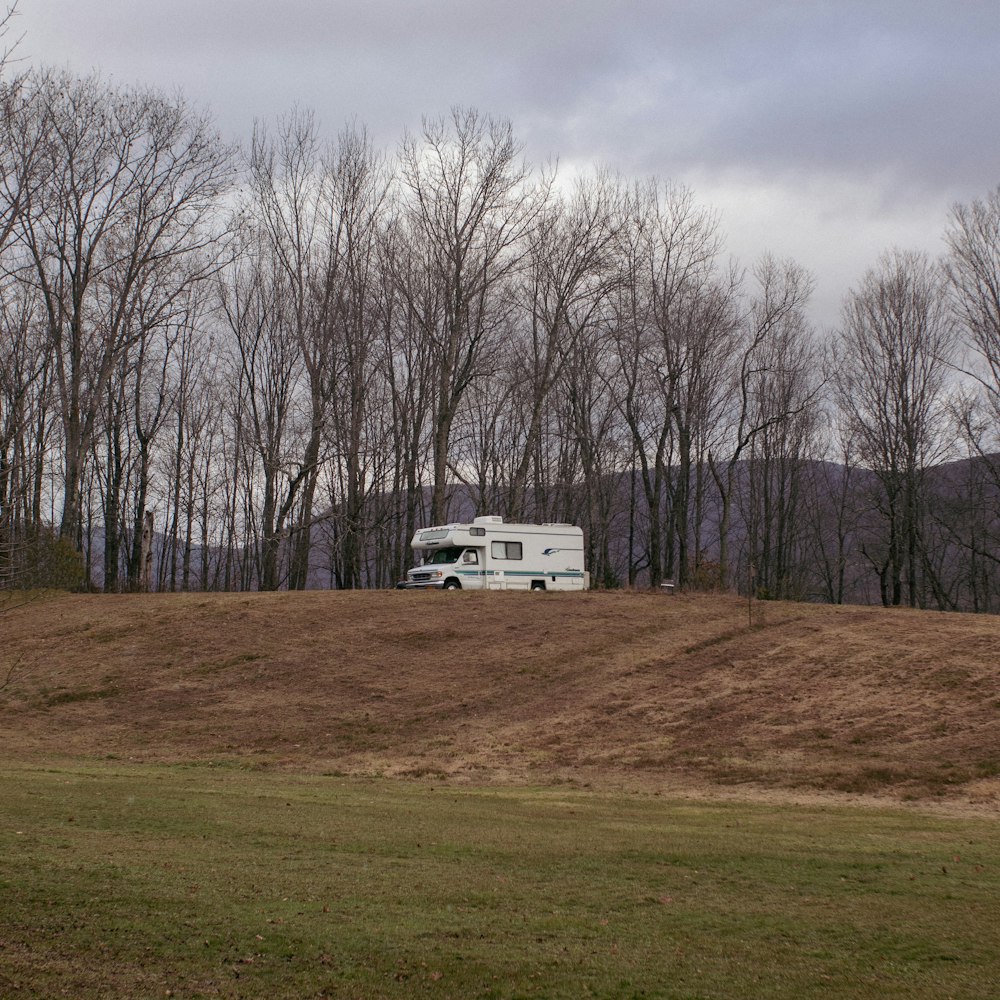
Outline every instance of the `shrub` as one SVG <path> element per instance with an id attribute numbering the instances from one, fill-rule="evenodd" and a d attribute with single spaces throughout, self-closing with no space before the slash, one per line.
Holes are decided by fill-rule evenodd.
<path id="1" fill-rule="evenodd" d="M 41 529 L 11 547 L 8 575 L 3 585 L 20 589 L 53 589 L 75 591 L 84 589 L 86 578 L 82 556 L 68 541 L 49 529 Z"/>

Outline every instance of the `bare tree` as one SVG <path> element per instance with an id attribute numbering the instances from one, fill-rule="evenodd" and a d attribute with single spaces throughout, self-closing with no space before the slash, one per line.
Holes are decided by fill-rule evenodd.
<path id="1" fill-rule="evenodd" d="M 861 459 L 873 469 L 880 488 L 874 500 L 883 525 L 883 537 L 870 541 L 863 552 L 878 574 L 883 605 L 898 605 L 905 599 L 912 607 L 923 602 L 923 550 L 925 475 L 928 466 L 939 460 L 946 445 L 944 412 L 947 375 L 955 344 L 955 329 L 948 306 L 942 269 L 924 255 L 896 250 L 882 257 L 878 266 L 867 273 L 859 288 L 849 293 L 843 308 L 843 324 L 837 338 L 835 383 L 839 405 L 857 439 Z"/>
<path id="2" fill-rule="evenodd" d="M 475 510 L 508 515 L 508 519 L 519 519 L 511 511 L 512 484 L 524 445 L 526 413 L 530 413 L 534 398 L 528 385 L 521 379 L 521 363 L 523 359 L 518 350 L 522 344 L 514 331 L 497 349 L 494 374 L 471 385 L 466 393 L 454 426 L 449 471 L 456 481 L 465 485 Z"/>
<path id="3" fill-rule="evenodd" d="M 520 150 L 509 122 L 481 116 L 476 110 L 455 108 L 448 118 L 425 119 L 420 139 L 407 135 L 402 145 L 399 159 L 411 229 L 425 246 L 428 276 L 439 289 L 431 309 L 419 315 L 434 358 L 432 522 L 446 519 L 447 468 L 452 427 L 462 398 L 472 381 L 484 374 L 483 361 L 489 339 L 503 323 L 509 304 L 496 294 L 503 281 L 520 266 L 541 204 L 538 193 L 529 183 L 529 167 L 519 160 Z M 412 305 L 418 305 L 416 296 L 409 292 Z"/>
<path id="4" fill-rule="evenodd" d="M 323 147 L 312 115 L 298 110 L 278 123 L 278 134 L 273 140 L 263 128 L 256 130 L 250 160 L 252 199 L 247 209 L 259 220 L 256 238 L 266 240 L 271 258 L 280 270 L 288 299 L 285 321 L 300 350 L 308 381 L 311 418 L 300 463 L 302 471 L 290 531 L 289 587 L 296 589 L 306 586 L 316 487 L 325 448 L 330 447 L 344 464 L 343 497 L 337 504 L 344 561 L 341 586 L 360 586 L 364 495 L 362 443 L 377 326 L 370 317 L 377 239 L 387 185 L 380 158 L 363 129 L 347 128 L 332 147 Z"/>
<path id="5" fill-rule="evenodd" d="M 7 37 L 10 33 L 17 14 L 18 2 L 14 0 L 14 2 L 8 3 L 0 16 L 0 41 L 4 46 L 0 51 L 0 73 L 12 61 L 13 53 L 19 43 L 20 39 L 16 37 L 8 41 Z"/>
<path id="6" fill-rule="evenodd" d="M 239 430 L 234 446 L 243 450 L 239 464 L 247 539 L 244 544 L 248 556 L 252 553 L 257 584 L 261 590 L 276 590 L 282 581 L 281 546 L 298 492 L 311 467 L 301 461 L 303 441 L 311 435 L 311 409 L 304 363 L 289 315 L 294 309 L 294 298 L 289 294 L 284 274 L 268 254 L 253 250 L 229 266 L 220 285 L 221 304 L 233 339 L 235 356 L 230 399 L 233 422 Z M 243 574 L 242 586 L 250 586 L 251 577 Z M 250 236 L 250 247 L 262 245 Z"/>
<path id="7" fill-rule="evenodd" d="M 747 455 L 743 511 L 747 555 L 758 595 L 781 599 L 800 599 L 807 591 L 809 572 L 803 511 L 807 478 L 815 457 L 819 424 L 820 359 L 801 308 L 811 283 L 801 270 L 793 265 L 786 265 L 783 279 L 775 262 L 766 260 L 758 269 L 763 293 L 756 309 L 763 310 L 766 297 L 775 295 L 774 284 L 783 282 L 786 294 L 794 297 L 797 286 L 803 296 L 796 307 L 784 309 L 772 333 L 760 351 L 756 368 L 748 373 L 750 381 L 746 397 L 750 412 L 749 426 L 760 428 L 750 442 Z"/>
<path id="8" fill-rule="evenodd" d="M 333 511 L 340 540 L 339 586 L 351 588 L 363 586 L 366 542 L 371 523 L 366 510 L 370 494 L 383 485 L 375 471 L 381 427 L 380 403 L 385 403 L 379 365 L 380 303 L 382 258 L 380 253 L 388 198 L 388 182 L 382 159 L 362 129 L 343 130 L 327 158 L 325 176 L 329 193 L 330 221 L 327 239 L 329 263 L 325 282 L 321 286 L 324 316 L 334 338 L 333 362 L 325 374 L 329 384 L 337 387 L 331 410 L 334 452 L 341 486 Z"/>
<path id="9" fill-rule="evenodd" d="M 1000 187 L 985 198 L 954 206 L 945 236 L 949 251 L 946 262 L 953 307 L 971 357 L 960 369 L 968 388 L 956 397 L 953 412 L 958 430 L 968 449 L 967 469 L 962 484 L 965 500 L 951 515 L 939 518 L 940 527 L 961 550 L 959 561 L 965 565 L 970 605 L 975 610 L 988 610 L 991 604 L 991 581 L 1000 566 L 1000 527 L 995 514 L 1000 493 Z"/>
<path id="10" fill-rule="evenodd" d="M 410 555 L 409 542 L 425 514 L 423 483 L 429 480 L 428 436 L 433 393 L 432 378 L 432 344 L 424 332 L 440 313 L 441 290 L 429 271 L 423 246 L 410 229 L 396 217 L 386 227 L 379 241 L 379 291 L 377 295 L 378 323 L 380 332 L 379 365 L 389 399 L 393 466 L 390 486 L 394 507 L 389 521 L 394 525 L 383 542 L 391 547 L 391 573 L 397 580 L 403 572 Z"/>
<path id="11" fill-rule="evenodd" d="M 339 262 L 328 254 L 326 231 L 329 212 L 323 174 L 321 143 L 313 114 L 298 109 L 279 121 L 274 139 L 262 125 L 255 128 L 248 164 L 252 195 L 246 209 L 256 221 L 252 236 L 266 248 L 261 259 L 271 262 L 278 270 L 285 303 L 282 312 L 285 329 L 275 332 L 298 346 L 309 385 L 310 424 L 304 436 L 304 447 L 288 500 L 299 510 L 297 543 L 293 547 L 289 572 L 289 587 L 299 590 L 305 584 L 313 500 L 327 418 L 327 408 L 333 385 L 329 375 L 333 339 L 324 311 L 324 292 L 336 279 L 330 272 Z"/>
<path id="12" fill-rule="evenodd" d="M 49 138 L 49 124 L 36 98 L 38 90 L 35 80 L 29 72 L 4 76 L 20 39 L 7 42 L 17 12 L 17 3 L 11 3 L 0 14 L 0 129 L 0 260 L 14 237 L 16 228 L 22 215 L 29 210 L 34 194 L 46 180 L 49 163 L 46 155 Z"/>
<path id="13" fill-rule="evenodd" d="M 48 392 L 51 371 L 42 338 L 38 337 L 37 298 L 17 278 L 25 260 L 16 243 L 19 227 L 46 175 L 47 128 L 29 74 L 7 74 L 17 40 L 8 41 L 18 5 L 13 2 L 0 12 L 0 225 L 0 588 L 19 578 L 32 536 L 39 542 L 43 442 L 47 439 Z"/>
<path id="14" fill-rule="evenodd" d="M 165 484 L 164 545 L 157 582 L 159 590 L 190 589 L 193 577 L 192 559 L 196 518 L 200 516 L 202 565 L 199 577 L 202 589 L 210 587 L 207 565 L 210 549 L 210 506 L 214 493 L 215 447 L 226 429 L 220 390 L 223 379 L 214 339 L 206 327 L 208 297 L 204 288 L 195 285 L 179 306 L 174 322 L 175 340 L 170 368 L 171 387 L 170 406 L 163 419 L 172 429 L 169 442 L 163 447 L 162 461 Z"/>
<path id="15" fill-rule="evenodd" d="M 39 321 L 37 301 L 28 288 L 9 278 L 0 285 L 0 589 L 17 581 L 28 548 L 37 537 L 40 525 L 45 462 L 49 435 L 50 362 Z"/>
<path id="16" fill-rule="evenodd" d="M 792 261 L 779 262 L 766 254 L 753 270 L 755 287 L 741 325 L 739 339 L 731 344 L 732 352 L 727 366 L 730 398 L 724 443 L 726 457 L 723 461 L 718 453 L 709 453 L 709 465 L 721 498 L 721 512 L 719 526 L 719 585 L 724 588 L 730 585 L 729 545 L 732 510 L 738 465 L 756 438 L 768 428 L 790 419 L 807 401 L 795 393 L 786 397 L 791 410 L 765 405 L 764 396 L 771 392 L 772 376 L 788 365 L 780 347 L 795 341 L 790 331 L 803 326 L 802 309 L 811 292 L 812 278 L 804 269 Z"/>
<path id="17" fill-rule="evenodd" d="M 51 141 L 50 124 L 39 101 L 36 80 L 26 74 L 8 81 L 0 79 L 0 261 L 16 238 L 19 225 L 24 215 L 30 211 L 52 168 L 52 162 L 47 153 Z"/>
<path id="18" fill-rule="evenodd" d="M 612 587 L 619 586 L 628 568 L 620 554 L 614 551 L 613 538 L 622 525 L 619 503 L 623 481 L 631 469 L 632 451 L 627 430 L 622 424 L 617 400 L 619 396 L 617 358 L 614 343 L 602 318 L 595 317 L 591 322 L 574 327 L 560 388 L 560 436 L 569 439 L 569 446 L 561 448 L 558 455 L 554 520 L 578 523 L 584 528 L 591 578 L 597 586 Z"/>
<path id="19" fill-rule="evenodd" d="M 511 356 L 512 370 L 526 403 L 519 416 L 522 431 L 519 456 L 510 476 L 510 493 L 507 511 L 512 520 L 525 519 L 529 477 L 542 437 L 544 409 L 569 357 L 569 349 L 576 332 L 592 323 L 617 279 L 617 240 L 624 210 L 620 185 L 612 177 L 602 174 L 577 181 L 569 199 L 553 198 L 541 214 L 522 280 L 523 322 L 514 326 L 522 331 Z"/>
<path id="20" fill-rule="evenodd" d="M 208 119 L 195 113 L 179 98 L 169 100 L 152 91 L 114 89 L 96 78 L 76 79 L 64 74 L 36 78 L 34 99 L 48 126 L 46 181 L 20 219 L 22 238 L 31 258 L 34 281 L 44 303 L 62 419 L 63 448 L 61 536 L 72 540 L 78 535 L 81 513 L 80 490 L 84 467 L 94 439 L 97 418 L 120 359 L 147 331 L 134 323 L 137 290 L 163 262 L 204 249 L 220 238 L 215 218 L 216 200 L 229 182 L 229 153 Z"/>
<path id="21" fill-rule="evenodd" d="M 623 275 L 614 327 L 625 390 L 621 397 L 622 411 L 632 435 L 648 520 L 647 562 L 652 586 L 657 586 L 665 574 L 675 575 L 679 586 L 686 585 L 690 571 L 691 493 L 696 451 L 716 405 L 722 381 L 720 374 L 733 338 L 732 279 L 717 268 L 721 244 L 716 215 L 697 205 L 690 190 L 652 180 L 636 186 L 631 207 L 632 229 L 624 242 Z"/>
<path id="22" fill-rule="evenodd" d="M 993 415 L 994 428 L 1000 428 L 1000 187 L 983 200 L 975 200 L 968 205 L 955 205 L 946 237 L 950 252 L 946 265 L 956 310 L 968 335 L 969 342 L 978 354 L 983 366 L 980 371 L 972 373 L 983 390 L 986 402 Z M 1000 430 L 995 441 L 1000 444 Z"/>

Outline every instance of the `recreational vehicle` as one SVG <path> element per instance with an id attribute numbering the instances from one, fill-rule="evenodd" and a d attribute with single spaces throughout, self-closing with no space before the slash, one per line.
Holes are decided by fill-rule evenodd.
<path id="1" fill-rule="evenodd" d="M 410 543 L 419 563 L 397 587 L 410 589 L 583 590 L 589 588 L 589 574 L 585 572 L 582 528 L 567 524 L 527 524 L 505 523 L 499 516 L 479 516 L 470 523 L 458 523 L 419 529 Z"/>

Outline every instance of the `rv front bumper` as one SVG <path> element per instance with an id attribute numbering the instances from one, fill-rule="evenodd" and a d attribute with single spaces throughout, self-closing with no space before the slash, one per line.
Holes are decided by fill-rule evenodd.
<path id="1" fill-rule="evenodd" d="M 396 584 L 396 589 L 443 589 L 444 583 L 443 579 L 431 581 L 413 581 L 405 580 L 401 581 Z"/>

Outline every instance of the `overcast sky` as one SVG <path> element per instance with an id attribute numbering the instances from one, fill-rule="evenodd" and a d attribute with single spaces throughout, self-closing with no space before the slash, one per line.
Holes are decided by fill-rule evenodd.
<path id="1" fill-rule="evenodd" d="M 659 0 L 493 0 L 20 0 L 16 26 L 23 63 L 99 72 L 112 80 L 181 90 L 192 102 L 211 109 L 226 136 L 245 139 L 257 118 L 270 119 L 297 105 L 312 109 L 331 138 L 352 118 L 365 123 L 379 144 L 392 149 L 406 128 L 419 129 L 421 115 L 439 115 L 458 103 L 511 119 L 530 160 L 558 159 L 568 172 L 600 164 L 634 175 L 656 174 L 690 186 L 700 202 L 720 210 L 729 251 L 747 265 L 764 250 L 802 262 L 818 279 L 812 315 L 821 326 L 837 323 L 842 294 L 891 246 L 939 252 L 950 205 L 985 195 L 1000 183 L 1000 30 L 996 0 Z"/>

